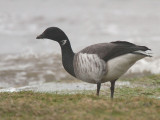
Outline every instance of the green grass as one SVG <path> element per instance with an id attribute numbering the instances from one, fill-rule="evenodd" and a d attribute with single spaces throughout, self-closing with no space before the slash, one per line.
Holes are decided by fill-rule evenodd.
<path id="1" fill-rule="evenodd" d="M 113 101 L 108 97 L 106 95 L 102 95 L 98 97 L 91 92 L 90 94 L 67 94 L 35 93 L 30 91 L 28 92 L 6 93 L 0 93 L 0 113 L 1 119 L 8 120 L 12 119 L 13 120 L 42 120 L 79 120 L 89 119 L 92 120 L 106 120 L 110 119 L 119 120 L 130 119 L 130 118 L 138 120 L 138 119 L 145 120 L 152 120 L 150 119 L 156 120 L 160 119 L 160 100 L 149 96 L 154 93 L 159 95 L 160 90 L 152 90 L 152 93 L 148 90 L 142 90 L 139 88 L 136 89 L 132 88 L 117 88 L 115 96 L 117 97 Z"/>
<path id="2" fill-rule="evenodd" d="M 110 101 L 110 93 L 109 89 L 104 91 L 102 89 L 101 94 L 98 98 L 95 94 L 96 91 L 86 91 L 81 93 L 75 94 L 71 94 L 63 93 L 59 94 L 55 93 L 37 93 L 29 91 L 23 92 L 10 93 L 4 92 L 6 93 L 0 93 L 0 120 L 87 120 L 85 119 L 92 120 L 160 120 L 160 97 L 160 87 L 158 87 L 159 83 L 159 75 L 150 75 L 152 76 L 138 78 L 126 79 L 127 80 L 131 80 L 131 84 L 136 84 L 145 85 L 145 87 L 138 86 L 136 87 L 123 87 L 115 89 L 115 99 Z"/>
<path id="3" fill-rule="evenodd" d="M 134 83 L 138 85 L 143 85 L 149 87 L 155 86 L 154 87 L 160 86 L 160 75 L 149 75 L 151 74 L 141 77 L 134 77 L 126 78 L 128 77 L 119 79 L 122 81 L 128 81 L 132 83 Z"/>

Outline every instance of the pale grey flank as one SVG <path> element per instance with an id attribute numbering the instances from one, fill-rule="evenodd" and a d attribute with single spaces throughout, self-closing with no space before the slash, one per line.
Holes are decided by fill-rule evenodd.
<path id="1" fill-rule="evenodd" d="M 106 64 L 105 61 L 104 61 L 97 56 L 99 55 L 93 54 L 81 53 L 77 53 L 74 58 L 74 69 L 76 77 L 81 80 L 91 83 L 98 83 L 107 72 Z"/>

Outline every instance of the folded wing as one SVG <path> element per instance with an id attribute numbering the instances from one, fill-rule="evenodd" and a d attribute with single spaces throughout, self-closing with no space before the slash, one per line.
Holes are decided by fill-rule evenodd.
<path id="1" fill-rule="evenodd" d="M 124 55 L 129 53 L 138 54 L 150 57 L 150 55 L 144 53 L 146 52 L 144 51 L 151 50 L 145 46 L 139 46 L 132 43 L 127 42 L 123 41 L 114 41 L 116 42 L 106 43 L 102 43 L 89 46 L 84 49 L 80 51 L 80 53 L 95 54 L 97 55 L 106 62 L 109 60 L 119 56 Z"/>

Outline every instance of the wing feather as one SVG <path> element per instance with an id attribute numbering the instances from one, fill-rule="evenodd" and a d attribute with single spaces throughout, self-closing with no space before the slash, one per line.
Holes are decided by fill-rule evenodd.
<path id="1" fill-rule="evenodd" d="M 129 42 L 123 41 L 114 41 L 116 42 L 106 43 L 101 43 L 92 45 L 85 48 L 78 53 L 96 54 L 102 59 L 106 62 L 109 60 L 119 56 L 124 55 L 129 53 L 133 53 L 136 54 L 135 50 L 136 51 L 144 51 L 151 50 L 145 46 L 139 46 Z M 145 56 L 147 56 L 146 54 Z"/>

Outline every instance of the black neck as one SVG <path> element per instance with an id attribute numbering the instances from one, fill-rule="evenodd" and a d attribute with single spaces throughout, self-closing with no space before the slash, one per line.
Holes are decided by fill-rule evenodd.
<path id="1" fill-rule="evenodd" d="M 75 77 L 74 69 L 73 65 L 74 53 L 71 47 L 70 42 L 67 37 L 67 41 L 65 45 L 62 45 L 62 43 L 59 43 L 61 47 L 62 55 L 62 62 L 65 69 L 65 70 L 73 76 Z"/>

